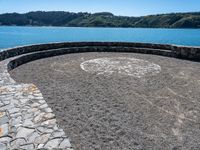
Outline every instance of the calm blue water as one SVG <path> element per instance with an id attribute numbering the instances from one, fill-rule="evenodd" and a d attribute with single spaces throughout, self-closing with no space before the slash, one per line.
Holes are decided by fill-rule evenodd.
<path id="1" fill-rule="evenodd" d="M 189 46 L 200 46 L 200 29 L 157 29 L 135 28 L 82 28 L 60 27 L 12 27 L 0 26 L 0 49 L 8 48 L 18 46 L 30 44 L 45 43 L 51 42 L 74 41 L 113 41 L 136 42 L 148 42 L 166 44 L 188 45 Z"/>

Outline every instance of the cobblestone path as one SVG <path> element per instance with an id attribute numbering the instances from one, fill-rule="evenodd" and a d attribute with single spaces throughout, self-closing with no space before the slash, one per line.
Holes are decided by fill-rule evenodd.
<path id="1" fill-rule="evenodd" d="M 61 149 L 72 150 L 69 139 L 65 134 L 63 130 L 57 125 L 55 116 L 51 108 L 49 108 L 41 93 L 35 85 L 31 84 L 19 84 L 14 81 L 10 76 L 7 69 L 7 65 L 10 59 L 0 62 L 0 150 L 25 149 L 25 150 L 40 149 Z"/>

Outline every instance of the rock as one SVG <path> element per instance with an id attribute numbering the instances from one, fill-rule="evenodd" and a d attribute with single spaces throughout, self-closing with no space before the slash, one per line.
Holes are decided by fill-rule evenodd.
<path id="1" fill-rule="evenodd" d="M 36 97 L 42 97 L 42 94 L 40 93 L 36 93 L 38 94 L 32 94 Z"/>
<path id="2" fill-rule="evenodd" d="M 33 114 L 31 113 L 27 113 L 23 115 L 23 119 L 26 119 L 33 118 Z"/>
<path id="3" fill-rule="evenodd" d="M 52 120 L 48 120 L 42 123 L 41 125 L 55 125 L 56 123 L 56 119 L 50 119 Z"/>
<path id="4" fill-rule="evenodd" d="M 44 134 L 40 136 L 35 139 L 34 143 L 39 144 L 43 144 L 47 142 L 50 136 L 50 134 Z"/>
<path id="5" fill-rule="evenodd" d="M 21 145 L 20 148 L 28 150 L 33 150 L 34 148 L 34 144 L 23 144 L 25 145 Z"/>
<path id="6" fill-rule="evenodd" d="M 3 107 L 4 105 L 5 104 L 0 101 L 0 107 Z"/>
<path id="7" fill-rule="evenodd" d="M 5 112 L 0 112 L 0 118 L 4 117 L 6 114 Z"/>
<path id="8" fill-rule="evenodd" d="M 14 109 L 14 106 L 12 105 L 6 105 L 2 107 L 0 107 L 0 111 L 10 110 Z"/>
<path id="9" fill-rule="evenodd" d="M 62 139 L 63 138 L 55 138 L 57 139 L 53 139 L 49 141 L 48 141 L 44 147 L 49 149 L 56 148 L 57 148 L 60 143 Z"/>
<path id="10" fill-rule="evenodd" d="M 25 137 L 26 138 L 27 137 L 35 131 L 34 129 L 25 128 L 23 127 L 19 127 L 19 128 L 18 132 L 16 136 L 17 138 L 20 137 Z"/>
<path id="11" fill-rule="evenodd" d="M 49 113 L 53 112 L 51 108 L 45 108 L 44 111 L 48 113 Z"/>
<path id="12" fill-rule="evenodd" d="M 36 98 L 32 95 L 28 95 L 28 99 L 34 99 Z"/>
<path id="13" fill-rule="evenodd" d="M 5 144 L 1 143 L 0 144 L 0 150 L 7 150 L 7 146 Z"/>
<path id="14" fill-rule="evenodd" d="M 58 128 L 59 130 L 58 125 L 56 125 L 52 128 L 55 130 L 58 130 Z"/>
<path id="15" fill-rule="evenodd" d="M 13 113 L 15 114 L 11 114 L 10 117 L 15 118 L 22 115 L 20 114 L 22 113 Z"/>
<path id="16" fill-rule="evenodd" d="M 11 141 L 11 137 L 5 136 L 6 137 L 1 137 L 0 139 L 0 143 L 7 143 Z"/>
<path id="17" fill-rule="evenodd" d="M 2 102 L 6 105 L 10 104 L 10 102 L 11 101 L 7 100 Z"/>
<path id="18" fill-rule="evenodd" d="M 40 136 L 37 132 L 34 132 L 29 136 L 28 141 L 30 143 L 34 143 L 35 139 Z"/>
<path id="19" fill-rule="evenodd" d="M 35 124 L 32 122 L 32 119 L 26 119 L 23 124 L 23 126 L 30 126 L 28 127 L 32 126 L 31 127 Z"/>
<path id="20" fill-rule="evenodd" d="M 44 147 L 44 144 L 39 144 L 38 147 L 40 149 Z"/>
<path id="21" fill-rule="evenodd" d="M 10 144 L 12 148 L 10 149 L 18 148 L 20 144 L 21 145 L 26 144 L 26 140 L 23 138 L 18 138 L 14 139 L 12 142 L 11 140 L 11 144 Z"/>
<path id="22" fill-rule="evenodd" d="M 46 103 L 42 105 L 41 104 L 40 108 L 43 109 L 48 107 L 48 105 Z"/>
<path id="23" fill-rule="evenodd" d="M 63 132 L 58 132 L 56 131 L 52 133 L 52 136 L 55 137 L 61 137 L 65 135 L 65 133 Z"/>
<path id="24" fill-rule="evenodd" d="M 70 148 L 71 146 L 69 139 L 65 138 L 67 139 L 65 139 L 60 143 L 59 148 L 64 148 L 62 149 L 66 148 Z"/>
<path id="25" fill-rule="evenodd" d="M 46 103 L 44 99 L 43 101 L 43 97 L 39 98 L 42 100 L 39 100 L 39 103 L 42 104 Z M 38 98 L 37 97 L 37 99 L 38 99 Z"/>
<path id="26" fill-rule="evenodd" d="M 30 99 L 24 98 L 19 100 L 21 101 L 20 102 L 23 104 L 27 103 L 29 100 Z"/>
<path id="27" fill-rule="evenodd" d="M 8 124 L 4 124 L 0 126 L 0 136 L 3 136 L 8 135 L 9 129 L 8 131 L 9 127 L 8 129 Z"/>
<path id="28" fill-rule="evenodd" d="M 35 117 L 42 112 L 39 110 L 35 112 L 34 113 L 34 117 Z"/>
<path id="29" fill-rule="evenodd" d="M 46 113 L 41 113 L 39 114 L 35 117 L 33 121 L 35 122 L 33 123 L 37 123 L 42 121 L 45 114 Z"/>
<path id="30" fill-rule="evenodd" d="M 11 121 L 13 126 L 14 126 L 21 123 L 22 119 L 22 117 L 20 116 L 16 117 L 18 118 L 13 118 Z"/>
<path id="31" fill-rule="evenodd" d="M 10 132 L 17 133 L 17 129 L 16 124 L 14 127 L 13 125 L 10 129 Z M 17 126 L 18 126 L 18 125 L 17 124 Z"/>
<path id="32" fill-rule="evenodd" d="M 10 114 L 17 113 L 21 110 L 18 108 L 11 108 L 13 109 L 8 109 L 8 110 Z"/>
<path id="33" fill-rule="evenodd" d="M 49 113 L 44 116 L 46 120 L 47 119 L 52 119 L 56 116 L 52 113 Z"/>
<path id="34" fill-rule="evenodd" d="M 40 104 L 35 102 L 36 103 L 34 103 L 30 106 L 33 108 L 41 106 L 40 105 Z"/>
<path id="35" fill-rule="evenodd" d="M 9 120 L 7 116 L 2 116 L 4 117 L 0 117 L 0 122 L 1 124 L 5 124 L 9 122 Z"/>
<path id="36" fill-rule="evenodd" d="M 34 113 L 38 111 L 39 109 L 35 107 L 34 107 L 27 112 L 34 112 Z"/>
<path id="37" fill-rule="evenodd" d="M 38 127 L 37 130 L 42 133 L 52 133 L 54 130 L 47 127 Z"/>

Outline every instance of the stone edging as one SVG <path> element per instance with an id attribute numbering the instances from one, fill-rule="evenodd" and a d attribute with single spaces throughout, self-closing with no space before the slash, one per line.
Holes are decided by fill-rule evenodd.
<path id="1" fill-rule="evenodd" d="M 52 111 L 48 106 L 41 93 L 35 85 L 31 84 L 20 84 L 15 82 L 9 75 L 8 71 L 18 66 L 33 60 L 59 55 L 71 53 L 86 52 L 136 52 L 140 53 L 153 54 L 199 61 L 200 59 L 200 48 L 175 46 L 173 45 L 166 45 L 142 43 L 126 43 L 104 42 L 77 42 L 73 43 L 57 43 L 37 45 L 28 46 L 9 49 L 0 52 L 0 123 L 0 149 L 36 149 L 45 148 L 47 149 L 58 148 L 71 150 L 71 146 L 68 138 L 62 129 L 57 125 L 55 116 Z"/>
<path id="2" fill-rule="evenodd" d="M 8 58 L 24 54 L 42 51 L 45 51 L 55 49 L 69 48 L 84 47 L 103 47 L 110 48 L 114 47 L 127 48 L 131 48 L 135 49 L 135 50 L 132 51 L 130 50 L 129 52 L 137 52 L 136 49 L 140 48 L 140 49 L 144 49 L 139 51 L 142 53 L 146 53 L 145 49 L 146 50 L 150 49 L 155 51 L 160 50 L 166 51 L 170 51 L 173 57 L 186 59 L 195 60 L 200 60 L 200 47 L 190 47 L 182 46 L 158 44 L 142 43 L 136 43 L 116 42 L 66 42 L 64 43 L 55 43 L 45 44 L 35 45 L 25 46 L 8 49 L 6 49 L 1 52 L 0 53 L 0 61 Z M 158 54 L 161 55 L 162 55 L 162 53 Z M 108 51 L 110 50 L 105 50 Z"/>

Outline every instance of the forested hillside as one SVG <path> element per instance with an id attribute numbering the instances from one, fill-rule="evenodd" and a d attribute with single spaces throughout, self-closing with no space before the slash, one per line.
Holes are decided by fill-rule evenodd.
<path id="1" fill-rule="evenodd" d="M 176 13 L 156 15 L 152 15 L 140 17 L 136 17 L 116 16 L 111 13 L 105 12 L 92 14 L 88 13 L 76 13 L 56 11 L 46 12 L 40 11 L 35 12 L 31 12 L 23 14 L 14 13 L 0 14 L 0 25 L 5 25 L 28 26 L 26 25 L 35 26 L 58 26 L 81 27 L 134 27 L 157 28 L 200 28 L 200 12 L 192 13 Z"/>

